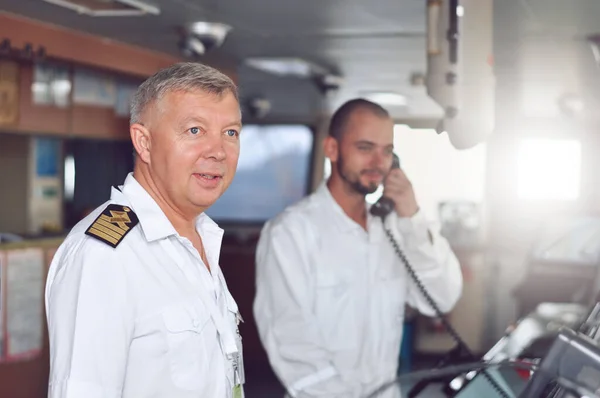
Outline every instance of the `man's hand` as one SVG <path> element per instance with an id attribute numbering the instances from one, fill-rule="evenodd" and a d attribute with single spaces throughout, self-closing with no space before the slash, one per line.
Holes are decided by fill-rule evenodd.
<path id="1" fill-rule="evenodd" d="M 413 189 L 412 185 L 405 174 L 401 169 L 392 169 L 384 181 L 384 189 L 383 196 L 387 196 L 394 201 L 397 214 L 401 217 L 409 218 L 415 215 L 419 209 Z"/>

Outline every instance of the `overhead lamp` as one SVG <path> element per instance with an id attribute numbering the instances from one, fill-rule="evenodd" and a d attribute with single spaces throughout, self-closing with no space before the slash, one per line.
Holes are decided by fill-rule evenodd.
<path id="1" fill-rule="evenodd" d="M 190 23 L 184 26 L 182 32 L 182 39 L 180 42 L 180 48 L 184 55 L 188 57 L 196 56 L 204 54 L 212 49 L 220 47 L 223 43 L 227 35 L 232 28 L 228 25 L 223 23 L 209 22 L 202 21 Z"/>
<path id="2" fill-rule="evenodd" d="M 256 57 L 247 59 L 243 62 L 249 66 L 258 70 L 281 77 L 292 77 L 304 79 L 312 81 L 324 96 L 337 91 L 343 85 L 344 81 L 343 76 L 333 72 L 324 67 L 300 58 L 290 57 L 292 58 L 280 57 Z"/>
<path id="3" fill-rule="evenodd" d="M 43 0 L 45 2 L 71 10 L 83 15 L 87 15 L 93 17 L 119 17 L 123 16 L 128 17 L 133 16 L 156 15 L 160 15 L 160 8 L 143 0 Z"/>
<path id="4" fill-rule="evenodd" d="M 304 78 L 308 78 L 316 76 L 323 76 L 329 74 L 329 71 L 320 66 L 300 58 L 288 58 L 266 57 L 256 57 L 252 58 L 249 58 L 244 61 L 246 65 L 262 71 L 264 72 L 281 76 L 292 76 Z"/>
<path id="5" fill-rule="evenodd" d="M 337 92 L 344 83 L 344 78 L 341 76 L 333 74 L 326 74 L 324 75 L 314 76 L 312 80 L 315 84 L 322 94 L 326 95 Z"/>
<path id="6" fill-rule="evenodd" d="M 393 92 L 369 92 L 362 94 L 365 98 L 380 105 L 397 106 L 403 107 L 408 105 L 408 101 L 407 97 L 399 93 Z"/>

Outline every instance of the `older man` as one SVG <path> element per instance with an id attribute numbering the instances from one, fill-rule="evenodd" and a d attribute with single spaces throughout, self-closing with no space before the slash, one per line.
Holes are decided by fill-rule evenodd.
<path id="1" fill-rule="evenodd" d="M 223 231 L 204 213 L 227 189 L 235 175 L 240 147 L 241 117 L 236 87 L 230 79 L 215 69 L 196 63 L 181 63 L 163 70 L 146 80 L 137 90 L 131 108 L 130 134 L 137 156 L 134 170 L 120 187 L 112 189 L 111 198 L 74 227 L 56 254 L 50 268 L 45 295 L 49 328 L 51 364 L 48 393 L 50 398 L 177 397 L 242 397 L 243 374 L 241 341 L 237 332 L 238 308 L 228 290 L 219 265 L 219 254 Z"/>

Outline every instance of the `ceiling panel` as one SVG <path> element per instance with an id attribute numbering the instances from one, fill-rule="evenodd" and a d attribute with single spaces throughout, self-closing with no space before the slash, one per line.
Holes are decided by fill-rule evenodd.
<path id="1" fill-rule="evenodd" d="M 288 56 L 301 57 L 320 64 L 344 75 L 348 87 L 342 92 L 351 93 L 382 88 L 410 91 L 408 80 L 413 71 L 425 71 L 425 2 L 421 0 L 306 0 L 156 0 L 152 2 L 161 8 L 161 14 L 156 16 L 96 18 L 82 15 L 38 0 L 0 0 L 0 9 L 71 28 L 160 51 L 178 55 L 178 28 L 188 22 L 207 20 L 227 23 L 233 27 L 222 47 L 215 52 L 238 63 L 245 58 L 256 56 Z"/>
<path id="2" fill-rule="evenodd" d="M 228 23 L 234 27 L 222 47 L 213 53 L 240 63 L 245 58 L 255 56 L 288 56 L 301 57 L 328 67 L 343 74 L 347 85 L 339 94 L 350 96 L 362 91 L 386 88 L 417 96 L 424 94 L 422 89 L 412 87 L 408 84 L 411 73 L 425 71 L 425 0 L 242 0 L 151 0 L 163 10 L 159 16 L 107 18 L 94 18 L 80 15 L 39 0 L 0 0 L 0 10 L 10 11 L 71 28 L 173 54 L 179 54 L 177 29 L 187 22 L 204 20 Z M 506 76 L 518 76 L 520 68 L 535 67 L 537 61 L 530 61 L 522 52 L 536 46 L 537 40 L 559 40 L 562 46 L 583 46 L 586 34 L 600 32 L 600 0 L 497 0 L 494 6 L 496 74 Z M 415 99 L 416 104 L 427 100 Z M 545 61 L 539 56 L 539 65 Z"/>

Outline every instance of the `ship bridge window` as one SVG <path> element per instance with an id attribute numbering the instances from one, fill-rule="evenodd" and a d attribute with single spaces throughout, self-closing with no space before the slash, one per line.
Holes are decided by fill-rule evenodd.
<path id="1" fill-rule="evenodd" d="M 205 213 L 218 222 L 235 223 L 261 223 L 275 216 L 289 206 L 308 194 L 314 137 L 311 129 L 304 125 L 245 125 L 240 133 L 240 155 L 236 174 L 229 188 Z"/>

